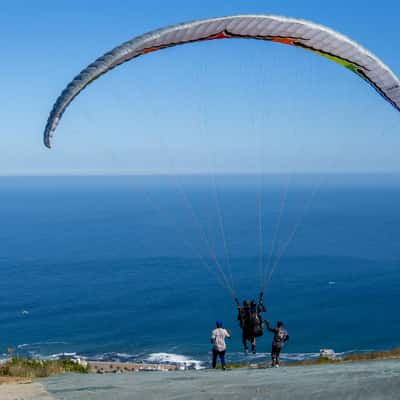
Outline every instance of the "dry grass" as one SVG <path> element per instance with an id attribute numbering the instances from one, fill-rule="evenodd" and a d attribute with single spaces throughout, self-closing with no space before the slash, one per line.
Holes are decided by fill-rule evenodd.
<path id="1" fill-rule="evenodd" d="M 342 358 L 334 359 L 324 358 L 320 358 L 313 360 L 308 360 L 292 363 L 286 365 L 295 366 L 311 365 L 332 364 L 336 364 L 346 362 L 370 361 L 375 360 L 396 359 L 400 359 L 400 349 L 392 349 L 392 350 L 376 352 L 356 354 L 351 354 L 346 356 Z"/>
<path id="2" fill-rule="evenodd" d="M 27 379 L 46 377 L 61 374 L 67 372 L 88 373 L 88 369 L 70 360 L 57 360 L 53 361 L 45 360 L 32 360 L 21 358 L 14 358 L 0 365 L 0 377 L 9 377 L 29 378 Z"/>
<path id="3" fill-rule="evenodd" d="M 343 361 L 361 361 L 372 360 L 393 359 L 400 358 L 400 349 L 393 349 L 391 350 L 378 352 L 374 352 L 361 354 L 355 354 L 349 355 L 343 358 Z"/>

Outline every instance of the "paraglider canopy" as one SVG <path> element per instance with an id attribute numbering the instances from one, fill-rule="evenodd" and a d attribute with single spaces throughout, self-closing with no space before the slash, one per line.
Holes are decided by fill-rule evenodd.
<path id="1" fill-rule="evenodd" d="M 285 44 L 306 49 L 340 64 L 355 73 L 369 83 L 387 101 L 400 111 L 400 81 L 382 61 L 370 52 L 352 40 L 326 27 L 303 20 L 269 15 L 239 15 L 189 22 L 160 29 L 135 38 L 115 48 L 92 63 L 72 80 L 61 94 L 54 105 L 47 122 L 44 134 L 44 142 L 47 147 L 51 148 L 53 135 L 66 108 L 83 89 L 99 77 L 121 64 L 142 55 L 182 44 L 209 40 L 239 38 L 249 38 Z"/>

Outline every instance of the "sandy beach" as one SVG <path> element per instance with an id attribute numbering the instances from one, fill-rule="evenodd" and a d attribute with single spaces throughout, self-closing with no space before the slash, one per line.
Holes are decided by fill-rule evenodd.
<path id="1" fill-rule="evenodd" d="M 248 400 L 263 399 L 286 400 L 333 399 L 392 400 L 397 399 L 400 391 L 400 360 L 385 360 L 331 365 L 288 367 L 261 369 L 256 370 L 246 369 L 222 371 L 221 370 L 183 371 L 114 374 L 68 374 L 35 381 L 29 384 L 0 385 L 0 400 L 37 400 L 48 399 L 71 400 L 89 399 L 107 400 L 111 399 L 126 400 L 138 399 L 151 400 L 165 400 L 180 399 L 203 400 L 217 399 L 226 400 Z"/>

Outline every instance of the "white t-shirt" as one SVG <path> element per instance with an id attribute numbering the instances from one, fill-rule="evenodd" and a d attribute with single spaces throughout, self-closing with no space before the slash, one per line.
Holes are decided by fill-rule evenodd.
<path id="1" fill-rule="evenodd" d="M 211 334 L 211 338 L 213 345 L 213 349 L 219 351 L 225 351 L 226 347 L 225 338 L 230 338 L 230 335 L 226 329 L 222 328 L 218 328 L 213 330 Z"/>

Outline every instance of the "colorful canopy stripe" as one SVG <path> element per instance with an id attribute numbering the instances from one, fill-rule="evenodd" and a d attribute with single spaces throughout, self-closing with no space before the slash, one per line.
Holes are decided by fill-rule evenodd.
<path id="1" fill-rule="evenodd" d="M 54 105 L 47 122 L 44 134 L 44 142 L 47 147 L 51 148 L 53 135 L 65 110 L 77 95 L 87 86 L 97 78 L 123 63 L 145 54 L 177 45 L 201 41 L 234 38 L 248 38 L 275 42 L 303 48 L 325 57 L 345 67 L 360 76 L 376 89 L 378 93 L 400 112 L 400 81 L 389 68 L 377 57 L 350 39 L 326 27 L 302 20 L 278 16 L 264 15 L 238 15 L 190 22 L 160 29 L 135 38 L 115 48 L 101 57 L 91 64 L 72 80 L 61 94 Z"/>

